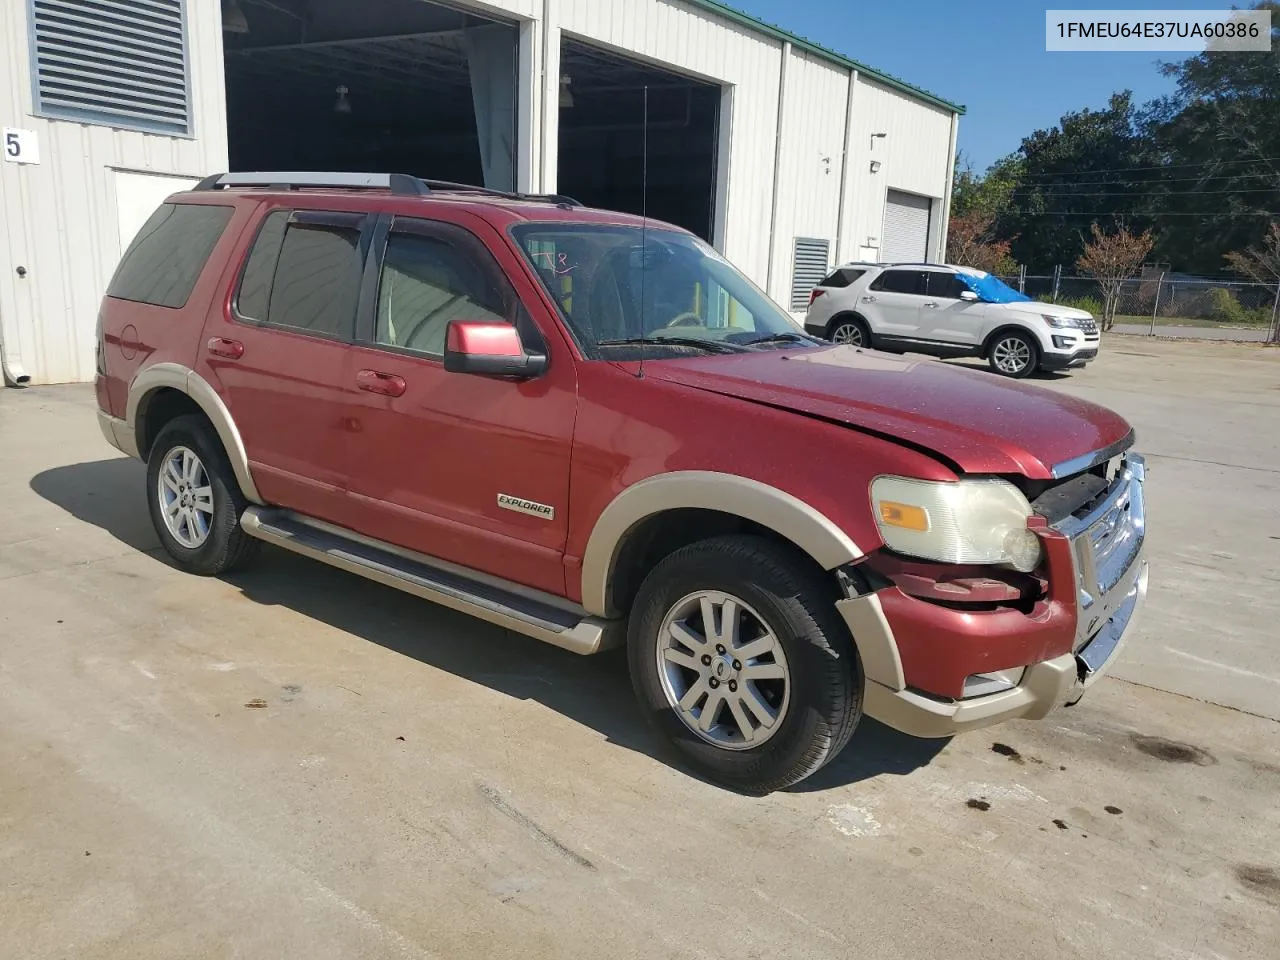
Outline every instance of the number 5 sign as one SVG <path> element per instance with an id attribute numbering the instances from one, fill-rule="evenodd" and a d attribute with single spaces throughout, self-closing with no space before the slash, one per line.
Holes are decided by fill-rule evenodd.
<path id="1" fill-rule="evenodd" d="M 23 129 L 4 127 L 0 132 L 0 154 L 5 161 L 18 163 L 35 164 L 40 163 L 38 139 L 35 131 Z"/>

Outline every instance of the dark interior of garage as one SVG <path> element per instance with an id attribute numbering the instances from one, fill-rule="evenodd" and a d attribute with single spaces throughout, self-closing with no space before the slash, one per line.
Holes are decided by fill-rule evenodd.
<path id="1" fill-rule="evenodd" d="M 721 89 L 716 85 L 667 71 L 584 44 L 566 40 L 562 49 L 560 103 L 558 190 L 589 205 L 648 215 L 683 227 L 711 242 L 714 220 L 715 186 Z"/>
<path id="2" fill-rule="evenodd" d="M 515 141 L 518 29 L 423 0 L 222 0 L 231 170 L 346 170 L 396 172 L 513 190 L 512 147 Z"/>
<path id="3" fill-rule="evenodd" d="M 398 172 L 513 191 L 518 79 L 518 28 L 442 4 L 413 0 L 222 0 L 230 164 L 232 170 L 346 170 Z M 592 206 L 638 213 L 673 222 L 711 241 L 713 232 L 720 87 L 581 43 L 563 42 L 559 97 L 559 191 Z"/>

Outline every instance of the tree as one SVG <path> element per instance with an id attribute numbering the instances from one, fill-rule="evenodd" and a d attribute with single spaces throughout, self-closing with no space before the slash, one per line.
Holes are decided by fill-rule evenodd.
<path id="1" fill-rule="evenodd" d="M 975 212 L 971 213 L 952 217 L 948 229 L 946 259 L 948 263 L 971 267 L 995 274 L 1011 274 L 1018 267 L 1010 255 L 1010 240 L 995 240 L 992 231 L 994 215 Z"/>
<path id="2" fill-rule="evenodd" d="M 1269 224 L 1265 214 L 1280 207 L 1280 122 L 1280 33 L 1280 4 L 1265 1 L 1253 8 L 1270 10 L 1274 35 L 1269 52 L 1206 52 L 1161 67 L 1161 73 L 1177 81 L 1177 93 L 1150 104 L 1140 121 L 1161 163 L 1170 164 L 1169 170 L 1146 173 L 1153 222 L 1161 224 L 1157 256 L 1186 271 L 1208 273 L 1220 271 L 1225 251 L 1240 250 L 1261 239 Z M 1162 212 L 1177 214 L 1161 221 Z"/>
<path id="3" fill-rule="evenodd" d="M 1280 222 L 1272 221 L 1266 234 L 1259 245 L 1227 253 L 1224 258 L 1231 270 L 1258 283 L 1280 285 Z M 1269 337 L 1270 342 L 1280 343 L 1280 315 L 1273 315 L 1271 331 Z M 1277 290 L 1277 303 L 1280 303 L 1280 286 Z"/>
<path id="4" fill-rule="evenodd" d="M 1154 241 L 1150 230 L 1136 235 L 1123 225 L 1107 234 L 1096 222 L 1091 225 L 1092 238 L 1075 262 L 1081 271 L 1097 280 L 1104 298 L 1103 330 L 1110 330 L 1113 325 L 1120 292 L 1124 281 L 1134 275 L 1151 251 Z"/>

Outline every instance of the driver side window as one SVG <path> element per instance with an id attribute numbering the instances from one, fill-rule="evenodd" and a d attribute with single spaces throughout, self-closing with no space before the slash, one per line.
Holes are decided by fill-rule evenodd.
<path id="1" fill-rule="evenodd" d="M 379 289 L 374 342 L 384 346 L 397 347 L 434 357 L 443 357 L 448 324 L 453 320 L 509 322 L 507 305 L 510 301 L 490 270 L 463 245 L 451 242 L 443 236 L 394 231 L 388 236 Z"/>
<path id="2" fill-rule="evenodd" d="M 970 289 L 956 274 L 948 272 L 928 272 L 927 288 L 929 296 L 933 297 L 951 299 L 960 299 L 961 293 Z"/>

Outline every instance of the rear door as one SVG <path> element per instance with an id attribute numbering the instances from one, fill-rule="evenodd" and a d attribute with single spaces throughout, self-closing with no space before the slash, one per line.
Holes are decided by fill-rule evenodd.
<path id="1" fill-rule="evenodd" d="M 979 301 L 967 301 L 960 299 L 961 293 L 969 289 L 953 271 L 926 271 L 926 292 L 920 316 L 919 338 L 950 344 L 976 345 L 980 343 L 987 306 Z"/>
<path id="2" fill-rule="evenodd" d="M 880 337 L 914 339 L 919 337 L 920 315 L 926 292 L 925 272 L 917 268 L 889 268 L 874 279 L 859 299 L 858 310 L 869 322 L 875 335 Z"/>
<path id="3" fill-rule="evenodd" d="M 336 211 L 275 209 L 262 220 L 226 312 L 220 302 L 211 313 L 204 332 L 204 376 L 216 383 L 242 435 L 256 485 L 265 500 L 317 517 L 341 523 L 346 486 L 347 409 L 352 392 L 347 366 L 372 218 L 362 214 Z"/>
<path id="4" fill-rule="evenodd" d="M 564 550 L 567 533 L 570 456 L 577 401 L 576 372 L 566 344 L 557 336 L 543 337 L 528 311 L 545 308 L 522 271 L 505 271 L 480 236 L 498 246 L 503 242 L 493 228 L 464 212 L 440 212 L 437 219 L 398 216 L 383 219 L 376 234 L 361 313 L 359 339 L 348 373 L 353 392 L 349 456 L 351 524 L 360 533 L 508 580 L 558 594 L 565 593 Z M 518 381 L 447 372 L 442 364 L 447 326 L 452 319 L 515 323 L 528 350 L 549 352 L 549 369 L 537 379 Z"/>

